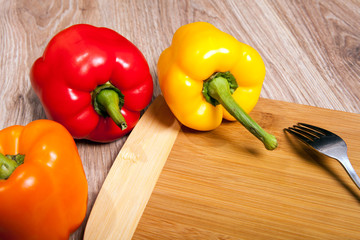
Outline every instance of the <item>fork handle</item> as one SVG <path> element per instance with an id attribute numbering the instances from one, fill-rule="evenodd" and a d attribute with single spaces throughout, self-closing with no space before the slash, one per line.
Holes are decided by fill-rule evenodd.
<path id="1" fill-rule="evenodd" d="M 360 179 L 358 175 L 356 173 L 347 156 L 340 159 L 338 159 L 338 160 L 344 168 L 350 177 L 359 189 L 360 189 Z"/>

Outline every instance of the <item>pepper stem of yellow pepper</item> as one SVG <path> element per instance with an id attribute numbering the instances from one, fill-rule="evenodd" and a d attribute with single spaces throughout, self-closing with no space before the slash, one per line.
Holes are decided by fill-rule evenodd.
<path id="1" fill-rule="evenodd" d="M 100 115 L 105 117 L 110 116 L 115 123 L 123 130 L 127 128 L 127 124 L 124 117 L 121 113 L 121 108 L 124 103 L 124 96 L 119 89 L 115 88 L 112 84 L 108 83 L 96 88 L 92 94 L 93 101 L 93 105 L 96 112 Z"/>
<path id="2" fill-rule="evenodd" d="M 235 91 L 232 89 L 230 89 L 230 84 L 234 84 L 236 89 L 237 84 L 228 79 L 222 76 L 227 73 L 221 73 L 221 75 L 209 78 L 206 83 L 204 92 L 217 101 L 236 119 L 257 138 L 262 141 L 266 149 L 271 150 L 275 149 L 277 146 L 277 141 L 275 137 L 264 130 L 239 106 L 231 95 L 231 91 Z M 214 104 L 214 100 L 210 103 Z M 232 79 L 234 77 L 231 75 Z"/>
<path id="3" fill-rule="evenodd" d="M 10 176 L 13 172 L 19 165 L 23 164 L 24 160 L 24 155 L 16 154 L 18 155 L 10 155 L 4 156 L 4 155 L 0 153 L 0 179 L 6 179 L 10 177 Z"/>

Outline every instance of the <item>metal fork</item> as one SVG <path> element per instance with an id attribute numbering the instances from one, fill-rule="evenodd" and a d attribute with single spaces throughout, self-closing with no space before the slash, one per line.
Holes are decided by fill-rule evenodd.
<path id="1" fill-rule="evenodd" d="M 303 142 L 314 149 L 323 154 L 327 156 L 335 159 L 339 161 L 358 188 L 360 189 L 360 179 L 358 175 L 357 175 L 348 158 L 347 151 L 347 146 L 345 142 L 342 138 L 335 134 L 327 130 L 318 127 L 303 123 L 299 123 L 291 127 L 283 129 L 290 133 Z"/>

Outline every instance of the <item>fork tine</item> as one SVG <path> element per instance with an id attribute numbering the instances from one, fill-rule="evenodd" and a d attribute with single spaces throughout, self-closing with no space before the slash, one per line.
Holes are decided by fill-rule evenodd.
<path id="1" fill-rule="evenodd" d="M 305 128 L 297 126 L 298 125 L 294 125 L 291 129 L 294 131 L 295 131 L 300 134 L 307 138 L 311 141 L 315 141 L 314 140 L 319 138 L 319 136 L 318 136 L 314 134 L 313 134 Z"/>
<path id="2" fill-rule="evenodd" d="M 312 138 L 320 138 L 320 137 L 325 135 L 324 133 L 317 131 L 314 130 L 310 128 L 299 125 L 294 125 L 293 127 L 297 129 L 302 131 L 304 134 L 305 132 L 310 135 L 311 135 Z"/>
<path id="3" fill-rule="evenodd" d="M 290 127 L 288 128 L 283 129 L 296 137 L 303 142 L 307 144 L 309 144 L 313 141 L 299 133 L 299 130 L 292 127 Z"/>
<path id="4" fill-rule="evenodd" d="M 302 123 L 298 123 L 298 125 L 301 125 L 306 127 L 310 129 L 312 129 L 319 132 L 324 134 L 325 135 L 335 135 L 335 134 L 329 131 L 322 128 L 318 127 L 308 124 Z"/>

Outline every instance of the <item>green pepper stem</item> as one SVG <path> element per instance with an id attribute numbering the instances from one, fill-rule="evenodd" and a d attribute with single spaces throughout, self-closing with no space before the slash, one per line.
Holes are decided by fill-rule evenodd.
<path id="1" fill-rule="evenodd" d="M 16 155 L 4 156 L 4 155 L 0 153 L 0 179 L 6 179 L 10 177 L 10 176 L 16 168 L 24 162 L 24 155 Z"/>
<path id="2" fill-rule="evenodd" d="M 119 103 L 120 101 L 118 92 L 110 88 L 105 88 L 100 91 L 96 96 L 96 101 L 98 105 L 99 108 L 107 113 L 118 126 L 123 130 L 127 128 L 127 124 L 120 110 Z"/>
<path id="3" fill-rule="evenodd" d="M 277 141 L 275 137 L 262 129 L 235 101 L 231 94 L 229 85 L 228 80 L 223 77 L 216 77 L 209 80 L 207 92 L 209 96 L 215 99 L 236 119 L 257 138 L 262 141 L 266 149 L 271 150 L 275 149 L 277 146 Z"/>

